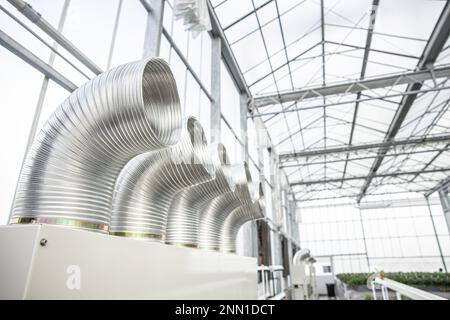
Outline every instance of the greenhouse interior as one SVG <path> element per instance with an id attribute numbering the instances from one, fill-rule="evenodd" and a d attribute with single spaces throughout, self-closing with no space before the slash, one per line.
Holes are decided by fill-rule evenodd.
<path id="1" fill-rule="evenodd" d="M 328 300 L 450 300 L 450 85 L 450 3 L 446 1 L 409 0 L 31 0 L 0 0 L 0 144 L 0 299 L 119 299 Z"/>

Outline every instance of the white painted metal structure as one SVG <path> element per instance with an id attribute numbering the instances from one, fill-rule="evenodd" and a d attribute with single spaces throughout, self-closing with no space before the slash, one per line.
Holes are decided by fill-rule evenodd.
<path id="1" fill-rule="evenodd" d="M 401 297 L 404 296 L 414 300 L 447 300 L 444 298 L 430 293 L 404 284 L 399 282 L 382 277 L 380 275 L 376 275 L 368 279 L 368 286 L 372 291 L 374 300 L 378 299 L 376 291 L 377 287 L 381 290 L 382 300 L 389 300 L 389 296 L 388 289 L 396 292 L 396 296 L 398 300 L 401 300 Z"/>
<path id="2" fill-rule="evenodd" d="M 295 254 L 293 259 L 293 263 L 291 266 L 292 288 L 292 298 L 295 300 L 313 300 L 318 298 L 316 281 L 315 274 L 316 274 L 314 264 L 316 261 L 310 254 L 309 249 L 302 249 Z"/>
<path id="3" fill-rule="evenodd" d="M 284 267 L 280 265 L 268 266 L 261 265 L 257 267 L 258 273 L 260 278 L 261 276 L 261 281 L 258 285 L 258 300 L 282 300 L 286 298 L 285 287 L 283 281 L 280 281 L 280 289 L 278 293 L 276 290 L 275 285 L 276 275 L 281 272 L 281 277 L 277 278 L 282 280 L 282 272 L 284 271 Z"/>
<path id="4" fill-rule="evenodd" d="M 55 226 L 34 224 L 36 225 L 13 225 L 0 227 L 0 299 L 256 299 L 257 273 L 256 259 L 236 255 L 168 245 Z"/>

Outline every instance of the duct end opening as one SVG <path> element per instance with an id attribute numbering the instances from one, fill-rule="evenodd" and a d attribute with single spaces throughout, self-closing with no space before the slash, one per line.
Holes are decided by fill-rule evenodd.
<path id="1" fill-rule="evenodd" d="M 160 145 L 164 147 L 176 144 L 179 140 L 181 135 L 181 122 L 182 120 L 180 102 L 176 82 L 168 64 L 163 60 L 158 58 L 156 59 L 148 59 L 144 67 L 142 78 L 142 96 L 144 109 L 150 130 L 154 133 L 155 138 Z"/>
<path id="2" fill-rule="evenodd" d="M 226 187 L 228 187 L 230 191 L 234 191 L 236 187 L 236 184 L 231 171 L 231 165 L 226 148 L 222 143 L 218 142 L 210 145 L 211 149 L 211 153 L 215 162 L 217 163 L 217 170 L 221 170 L 224 178 L 225 178 Z"/>
<path id="3" fill-rule="evenodd" d="M 208 151 L 208 144 L 206 136 L 202 127 L 200 123 L 196 118 L 192 116 L 188 118 L 186 127 L 189 137 L 191 143 L 193 148 L 193 152 L 191 160 L 192 164 L 200 165 L 204 167 L 204 168 L 213 179 L 215 176 L 215 171 L 211 156 Z"/>

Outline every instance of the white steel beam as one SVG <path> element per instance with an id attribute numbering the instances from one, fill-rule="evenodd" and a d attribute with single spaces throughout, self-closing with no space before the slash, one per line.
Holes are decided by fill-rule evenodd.
<path id="1" fill-rule="evenodd" d="M 419 83 L 435 78 L 435 79 L 449 77 L 450 75 L 450 66 L 445 66 L 432 69 L 417 71 L 413 71 L 382 76 L 334 84 L 323 86 L 318 86 L 297 90 L 285 92 L 279 94 L 261 95 L 254 96 L 254 106 L 261 107 L 288 102 L 296 101 L 324 96 L 356 93 L 364 91 L 388 87 L 396 85 Z"/>

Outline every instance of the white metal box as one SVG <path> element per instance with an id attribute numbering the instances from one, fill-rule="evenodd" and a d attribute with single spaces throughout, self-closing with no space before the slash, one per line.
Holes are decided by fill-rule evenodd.
<path id="1" fill-rule="evenodd" d="M 112 236 L 104 234 L 55 226 L 35 224 L 37 225 L 13 225 L 0 227 L 0 299 L 257 299 L 257 267 L 255 258 L 168 245 L 146 241 Z"/>

